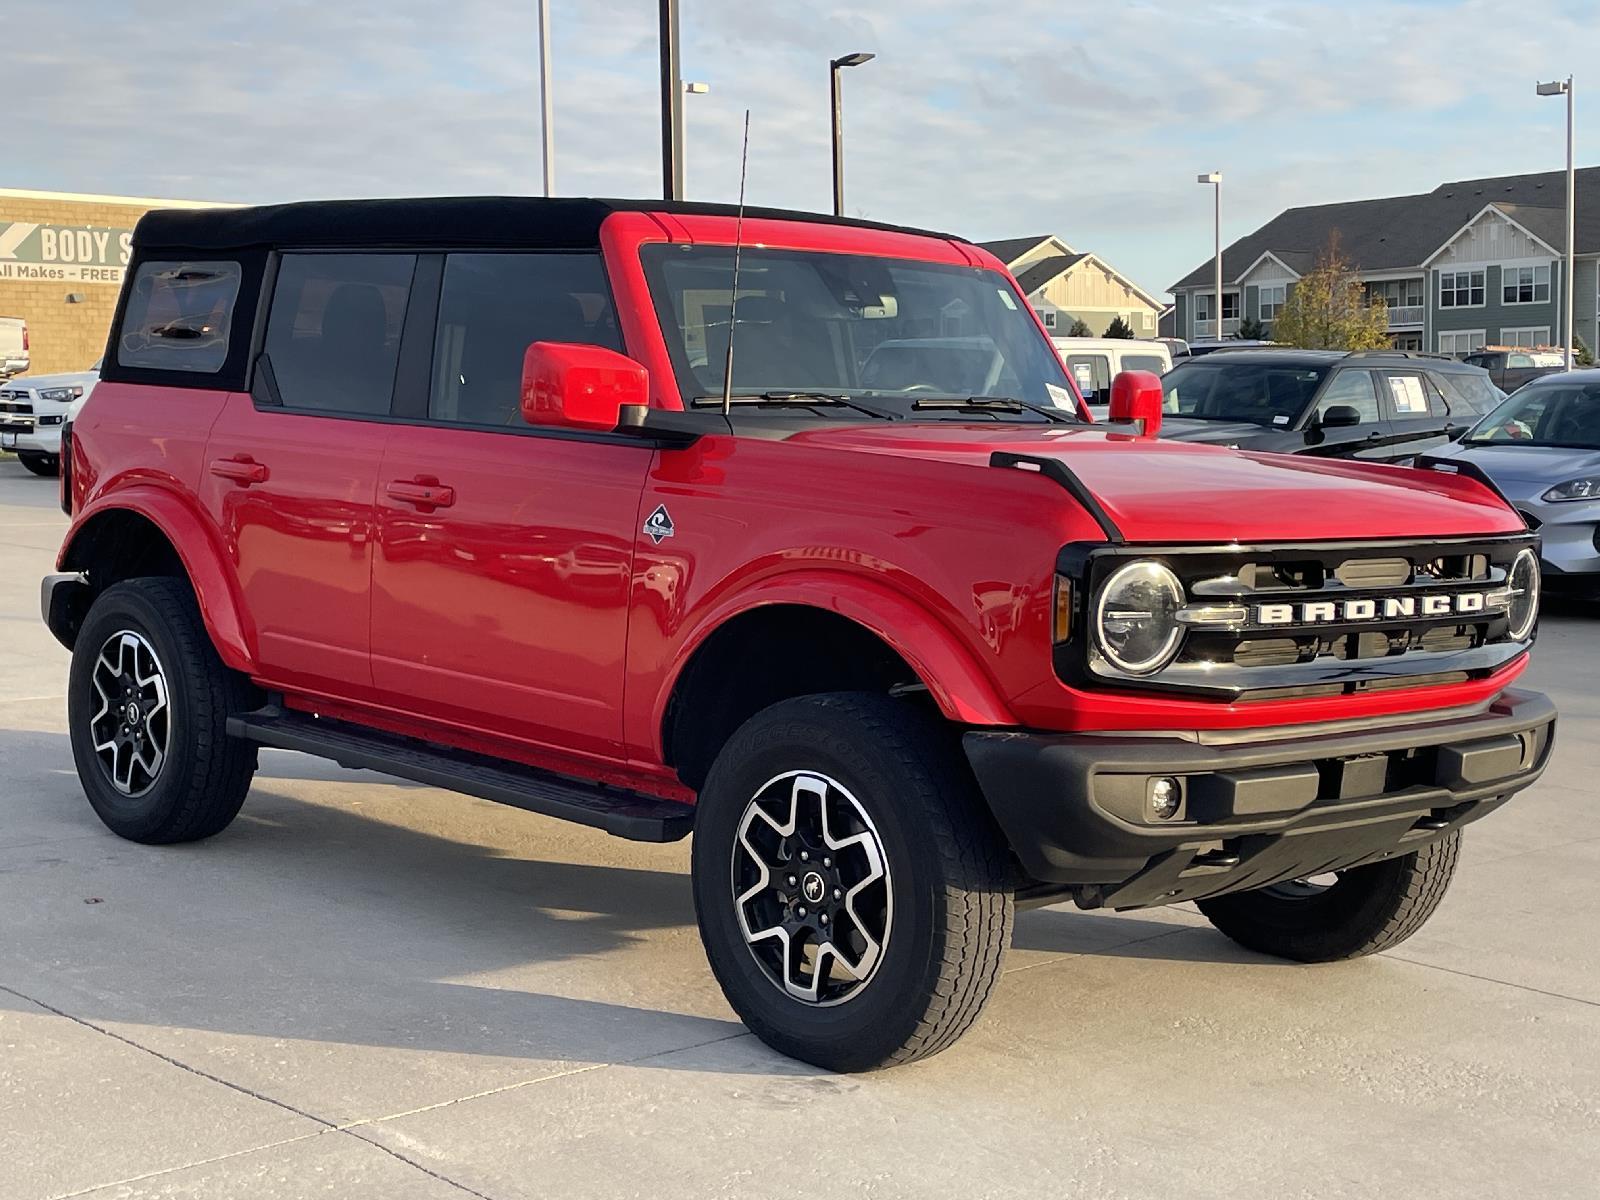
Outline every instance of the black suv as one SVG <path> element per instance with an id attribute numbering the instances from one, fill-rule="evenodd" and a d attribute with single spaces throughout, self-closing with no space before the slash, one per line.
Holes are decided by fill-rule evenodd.
<path id="1" fill-rule="evenodd" d="M 1163 438 L 1214 443 L 1251 450 L 1387 461 L 1407 459 L 1440 446 L 1466 429 L 1503 397 L 1484 370 L 1445 357 L 1400 350 L 1347 352 L 1281 349 L 1222 351 L 1180 363 L 1162 378 L 1166 416 L 1159 431 Z"/>

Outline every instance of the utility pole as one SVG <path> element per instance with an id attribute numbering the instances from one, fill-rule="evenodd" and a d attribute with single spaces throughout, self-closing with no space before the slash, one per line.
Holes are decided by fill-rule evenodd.
<path id="1" fill-rule="evenodd" d="M 1220 201 L 1222 174 L 1219 170 L 1197 176 L 1197 183 L 1214 185 L 1215 193 L 1214 228 L 1215 261 L 1214 266 L 1214 338 L 1222 341 L 1223 279 L 1222 245 L 1220 231 Z"/>
<path id="2" fill-rule="evenodd" d="M 554 151 L 550 32 L 549 17 L 549 0 L 538 0 L 539 49 L 540 53 L 540 83 L 542 114 L 543 195 L 550 198 L 554 193 Z"/>
<path id="3" fill-rule="evenodd" d="M 683 198 L 683 88 L 680 76 L 679 41 L 679 0 L 659 0 L 662 143 L 664 186 L 664 199 L 679 200 Z"/>
<path id="4" fill-rule="evenodd" d="M 1574 367 L 1574 330 L 1575 192 L 1574 135 L 1574 103 L 1573 76 L 1569 74 L 1565 80 L 1537 83 L 1536 95 L 1566 95 L 1566 172 L 1565 232 L 1566 242 L 1563 269 L 1563 340 L 1565 369 L 1570 372 Z"/>

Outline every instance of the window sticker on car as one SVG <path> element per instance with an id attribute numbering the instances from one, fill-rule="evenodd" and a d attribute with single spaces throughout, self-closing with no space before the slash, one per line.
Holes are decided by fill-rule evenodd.
<path id="1" fill-rule="evenodd" d="M 1412 376 L 1390 376 L 1388 380 L 1396 414 L 1419 414 L 1426 415 L 1428 411 L 1427 402 L 1419 379 Z"/>
<path id="2" fill-rule="evenodd" d="M 1069 390 L 1058 385 L 1047 383 L 1046 390 L 1052 404 L 1059 408 L 1068 409 L 1076 409 L 1076 401 Z"/>
<path id="3" fill-rule="evenodd" d="M 1291 414 L 1283 413 L 1278 413 L 1273 415 L 1272 420 L 1272 425 L 1284 426 L 1288 425 L 1291 421 Z"/>

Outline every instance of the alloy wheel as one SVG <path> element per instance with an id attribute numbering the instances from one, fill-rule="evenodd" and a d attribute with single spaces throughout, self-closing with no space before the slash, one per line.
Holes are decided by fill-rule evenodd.
<path id="1" fill-rule="evenodd" d="M 839 782 L 818 772 L 796 771 L 775 777 L 756 792 L 741 817 L 733 850 L 732 877 L 737 918 L 747 946 L 770 981 L 793 998 L 815 1005 L 835 1005 L 851 999 L 867 984 L 882 961 L 893 917 L 888 861 L 878 832 L 862 804 Z"/>
<path id="2" fill-rule="evenodd" d="M 171 718 L 168 687 L 160 661 L 149 641 L 140 634 L 126 629 L 111 636 L 100 649 L 91 677 L 97 708 L 89 719 L 91 739 L 96 755 L 111 784 L 125 796 L 140 797 L 153 787 L 167 758 L 171 735 Z"/>

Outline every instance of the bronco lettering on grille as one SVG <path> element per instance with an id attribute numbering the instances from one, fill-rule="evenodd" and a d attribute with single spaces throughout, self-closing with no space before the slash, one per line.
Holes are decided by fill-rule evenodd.
<path id="1" fill-rule="evenodd" d="M 1254 605 L 1254 616 L 1256 624 L 1275 627 L 1337 623 L 1358 623 L 1372 621 L 1478 614 L 1503 606 L 1503 598 L 1484 591 L 1465 591 L 1421 596 L 1386 597 L 1292 603 L 1267 603 Z"/>

